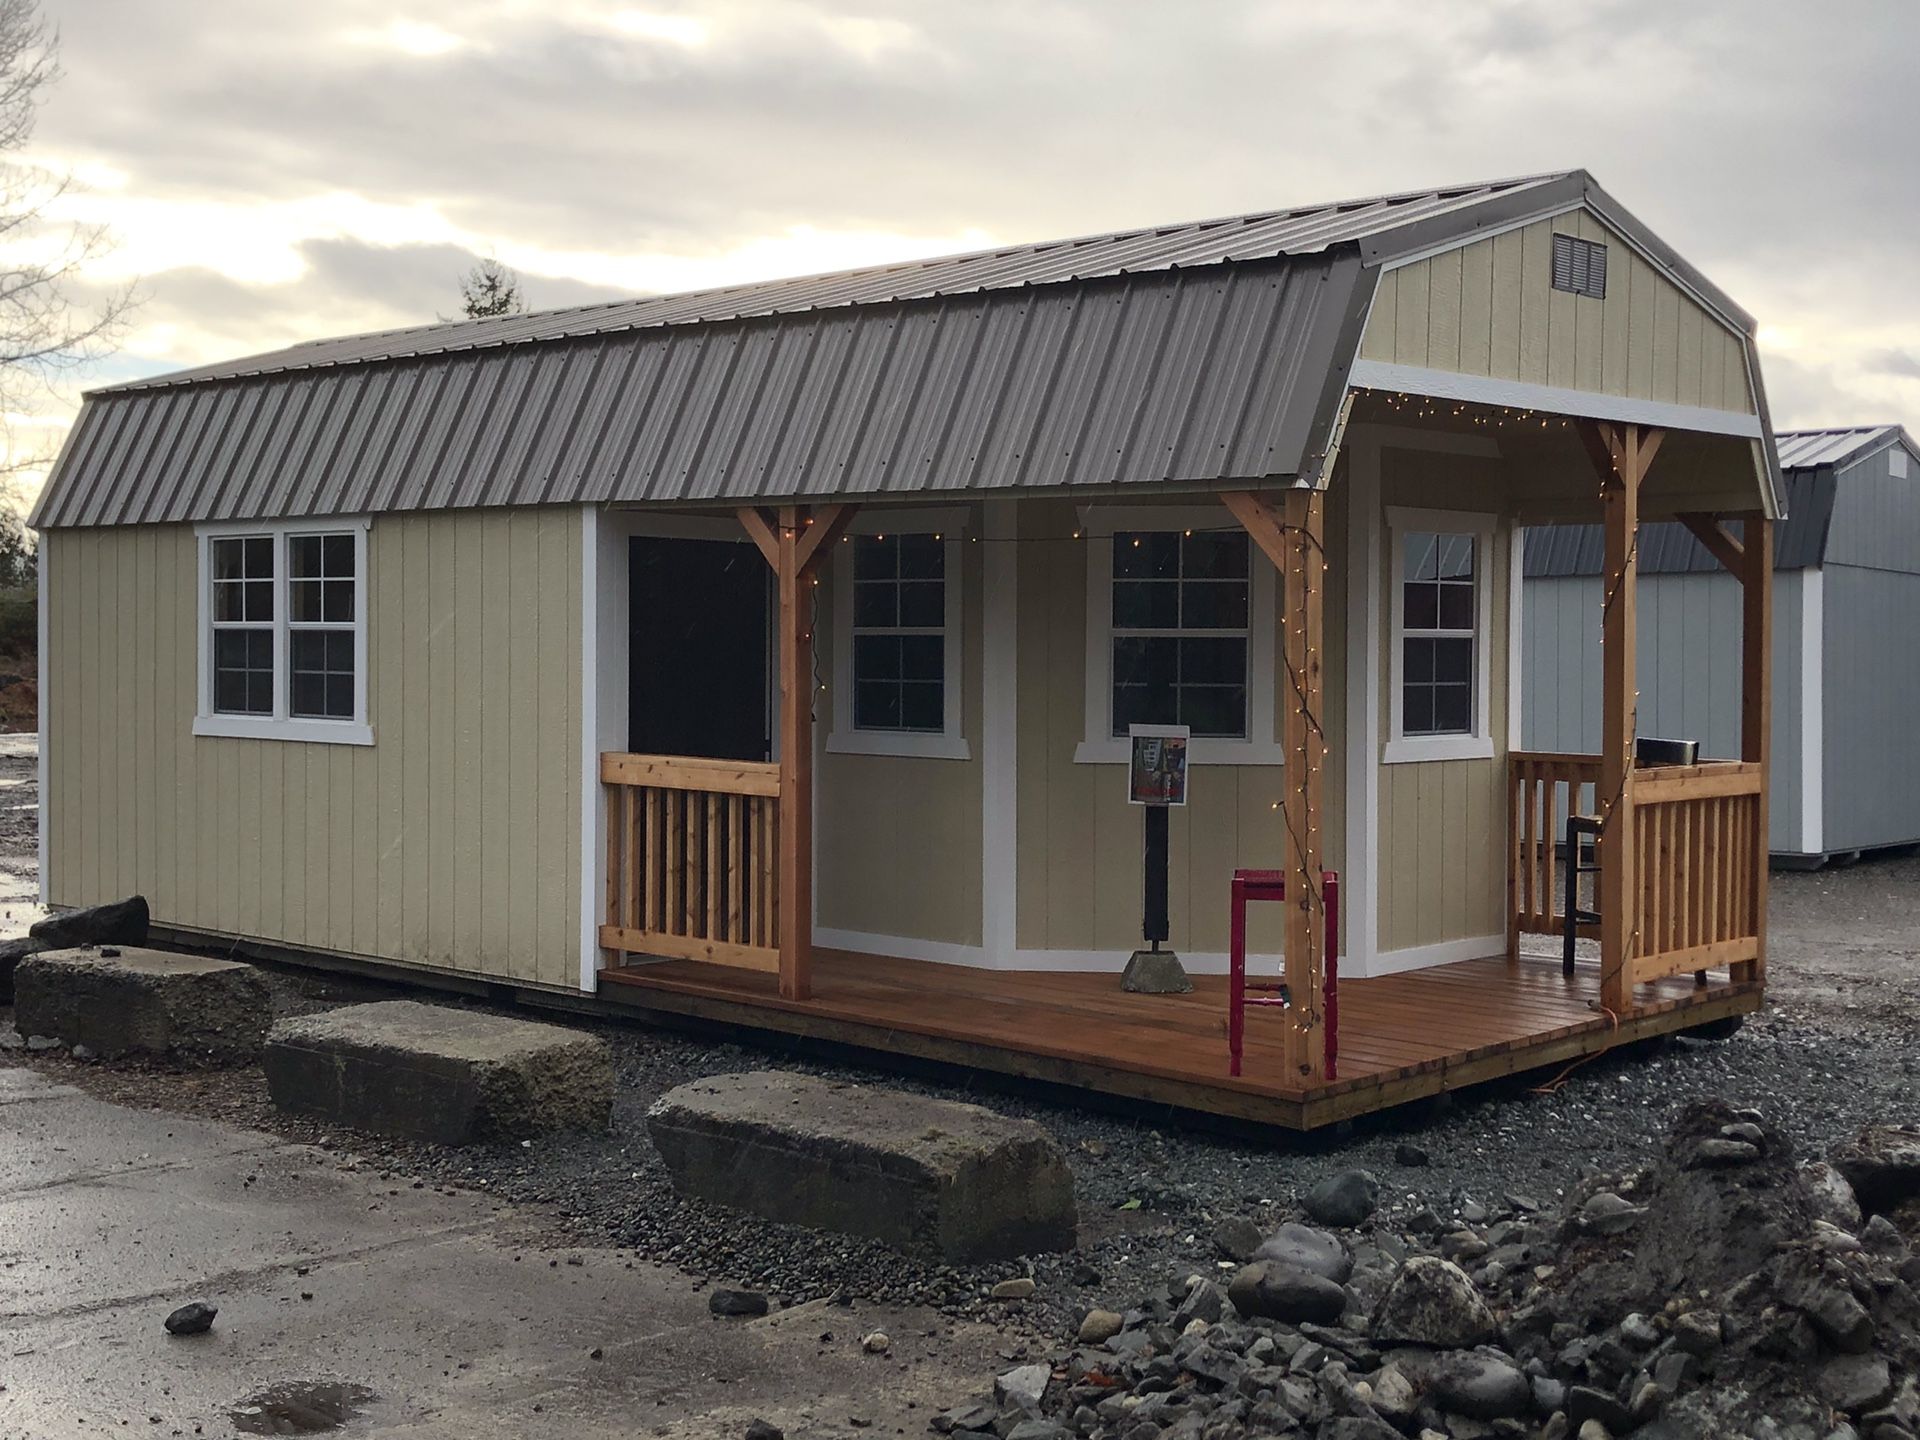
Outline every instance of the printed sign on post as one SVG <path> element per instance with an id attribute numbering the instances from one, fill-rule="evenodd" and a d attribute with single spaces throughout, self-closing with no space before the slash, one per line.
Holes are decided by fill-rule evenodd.
<path id="1" fill-rule="evenodd" d="M 1159 726 L 1130 724 L 1129 803 L 1150 806 L 1184 806 L 1187 802 L 1187 763 L 1190 728 L 1183 726 Z"/>

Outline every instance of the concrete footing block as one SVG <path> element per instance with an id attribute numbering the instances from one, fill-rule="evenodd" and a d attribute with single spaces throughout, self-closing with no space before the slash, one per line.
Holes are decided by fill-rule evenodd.
<path id="1" fill-rule="evenodd" d="M 783 1222 L 874 1239 L 906 1252 L 962 1264 L 1074 1247 L 1078 1222 L 1072 1178 L 1058 1145 L 1039 1125 L 966 1104 L 783 1072 L 752 1072 L 692 1081 L 664 1095 L 648 1113 L 649 1132 L 681 1193 Z"/>
<path id="2" fill-rule="evenodd" d="M 613 1092 L 612 1056 L 603 1040 L 558 1026 L 409 1001 L 392 1001 L 353 1006 L 281 1022 L 272 1031 L 264 1056 L 270 1095 L 279 1109 L 393 1137 L 452 1145 L 531 1136 L 561 1130 L 603 1130 L 609 1123 Z"/>
<path id="3" fill-rule="evenodd" d="M 15 971 L 15 1027 L 24 1036 L 50 1036 L 68 1045 L 85 1046 L 102 1060 L 137 1057 L 189 1064 L 224 1065 L 256 1058 L 271 1020 L 271 997 L 263 977 L 248 964 L 134 947 L 47 950 L 21 958 Z"/>

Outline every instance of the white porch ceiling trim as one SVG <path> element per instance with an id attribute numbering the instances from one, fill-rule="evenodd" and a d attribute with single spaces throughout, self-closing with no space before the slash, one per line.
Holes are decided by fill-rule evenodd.
<path id="1" fill-rule="evenodd" d="M 1754 439 L 1763 433 L 1758 415 L 1628 397 L 1616 397 L 1583 390 L 1468 375 L 1450 371 L 1361 359 L 1352 366 L 1351 387 L 1429 396 L 1438 399 L 1575 416 Z"/>

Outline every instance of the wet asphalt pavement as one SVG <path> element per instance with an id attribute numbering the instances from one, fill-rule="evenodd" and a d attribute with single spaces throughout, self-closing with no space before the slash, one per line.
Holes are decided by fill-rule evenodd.
<path id="1" fill-rule="evenodd" d="M 294 1427 L 338 1414 L 348 1435 L 481 1437 L 740 1436 L 757 1415 L 798 1436 L 924 1434 L 928 1415 L 999 1367 L 1006 1343 L 991 1330 L 916 1311 L 814 1304 L 755 1320 L 717 1320 L 686 1276 L 605 1250 L 552 1250 L 526 1244 L 516 1208 L 377 1174 L 350 1157 L 244 1129 L 105 1103 L 25 1068 L 0 1068 L 0 1438 L 50 1440 L 128 1432 L 164 1436 L 311 1433 Z M 162 1323 L 175 1307 L 199 1299 L 220 1307 L 211 1333 L 171 1338 Z M 861 1338 L 879 1328 L 894 1340 L 891 1355 L 864 1354 Z"/>

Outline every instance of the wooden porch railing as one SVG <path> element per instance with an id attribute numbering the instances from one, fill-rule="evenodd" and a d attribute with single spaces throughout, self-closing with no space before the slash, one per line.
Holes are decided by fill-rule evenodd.
<path id="1" fill-rule="evenodd" d="M 1755 763 L 1727 762 L 1637 771 L 1633 788 L 1634 875 L 1640 898 L 1629 962 L 1630 983 L 1644 983 L 1670 975 L 1722 967 L 1757 958 L 1761 929 L 1755 892 L 1758 848 L 1767 844 L 1760 828 L 1763 767 Z"/>
<path id="2" fill-rule="evenodd" d="M 1509 756 L 1509 810 L 1511 845 L 1508 873 L 1510 954 L 1515 950 L 1519 933 L 1562 934 L 1569 900 L 1561 887 L 1557 845 L 1563 838 L 1567 814 L 1594 814 L 1602 761 L 1594 755 L 1513 751 Z M 1597 926 L 1586 930 L 1597 936 Z"/>
<path id="3" fill-rule="evenodd" d="M 1711 762 L 1692 766 L 1642 768 L 1632 772 L 1626 799 L 1631 820 L 1633 889 L 1626 968 L 1628 985 L 1755 960 L 1760 954 L 1762 930 L 1757 882 L 1764 856 L 1763 766 L 1748 762 Z M 1599 814 L 1600 756 L 1514 752 L 1509 755 L 1509 950 L 1515 954 L 1520 933 L 1563 934 L 1569 897 L 1562 849 L 1567 814 Z M 1598 938 L 1600 926 L 1586 925 L 1579 933 Z M 1603 843 L 1598 859 L 1603 870 L 1610 861 Z"/>
<path id="4" fill-rule="evenodd" d="M 779 972 L 777 870 L 780 778 L 777 764 L 604 752 L 600 776 L 608 792 L 606 903 L 599 944 L 611 951 L 698 960 L 773 973 Z"/>

